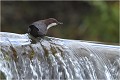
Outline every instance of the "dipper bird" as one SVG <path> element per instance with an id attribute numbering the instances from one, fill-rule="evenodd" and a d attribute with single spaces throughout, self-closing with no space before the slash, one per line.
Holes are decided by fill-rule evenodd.
<path id="1" fill-rule="evenodd" d="M 52 18 L 47 18 L 49 19 L 41 20 L 37 21 L 32 23 L 29 27 L 28 29 L 28 33 L 36 38 L 39 37 L 44 37 L 46 35 L 49 28 L 55 26 L 59 24 L 64 24 L 62 23 L 57 21 L 56 19 Z"/>

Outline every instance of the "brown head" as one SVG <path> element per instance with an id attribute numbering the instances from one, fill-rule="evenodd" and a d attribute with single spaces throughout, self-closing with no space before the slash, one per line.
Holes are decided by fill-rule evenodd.
<path id="1" fill-rule="evenodd" d="M 64 23 L 62 23 L 57 21 L 56 19 L 52 18 L 47 18 L 49 19 L 45 19 L 45 23 L 47 26 L 51 24 L 51 23 L 62 24 Z"/>
<path id="2" fill-rule="evenodd" d="M 47 29 L 48 29 L 53 26 L 61 24 L 64 24 L 62 23 L 57 21 L 56 19 L 52 18 L 47 18 L 49 19 L 45 19 L 44 21 L 47 27 Z"/>

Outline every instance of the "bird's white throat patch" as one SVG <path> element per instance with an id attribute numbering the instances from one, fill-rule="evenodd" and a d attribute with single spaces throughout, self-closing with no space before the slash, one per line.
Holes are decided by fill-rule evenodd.
<path id="1" fill-rule="evenodd" d="M 58 25 L 56 23 L 52 23 L 48 25 L 47 29 L 48 29 L 53 26 Z"/>

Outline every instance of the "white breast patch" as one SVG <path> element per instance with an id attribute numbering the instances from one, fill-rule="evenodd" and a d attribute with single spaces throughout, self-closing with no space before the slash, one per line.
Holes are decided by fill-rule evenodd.
<path id="1" fill-rule="evenodd" d="M 48 25 L 47 29 L 48 29 L 53 26 L 58 25 L 56 23 L 52 23 Z"/>

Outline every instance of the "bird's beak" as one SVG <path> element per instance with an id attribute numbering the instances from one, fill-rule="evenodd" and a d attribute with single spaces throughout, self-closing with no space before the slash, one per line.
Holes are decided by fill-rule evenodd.
<path id="1" fill-rule="evenodd" d="M 58 22 L 58 24 L 64 24 L 62 22 Z"/>

